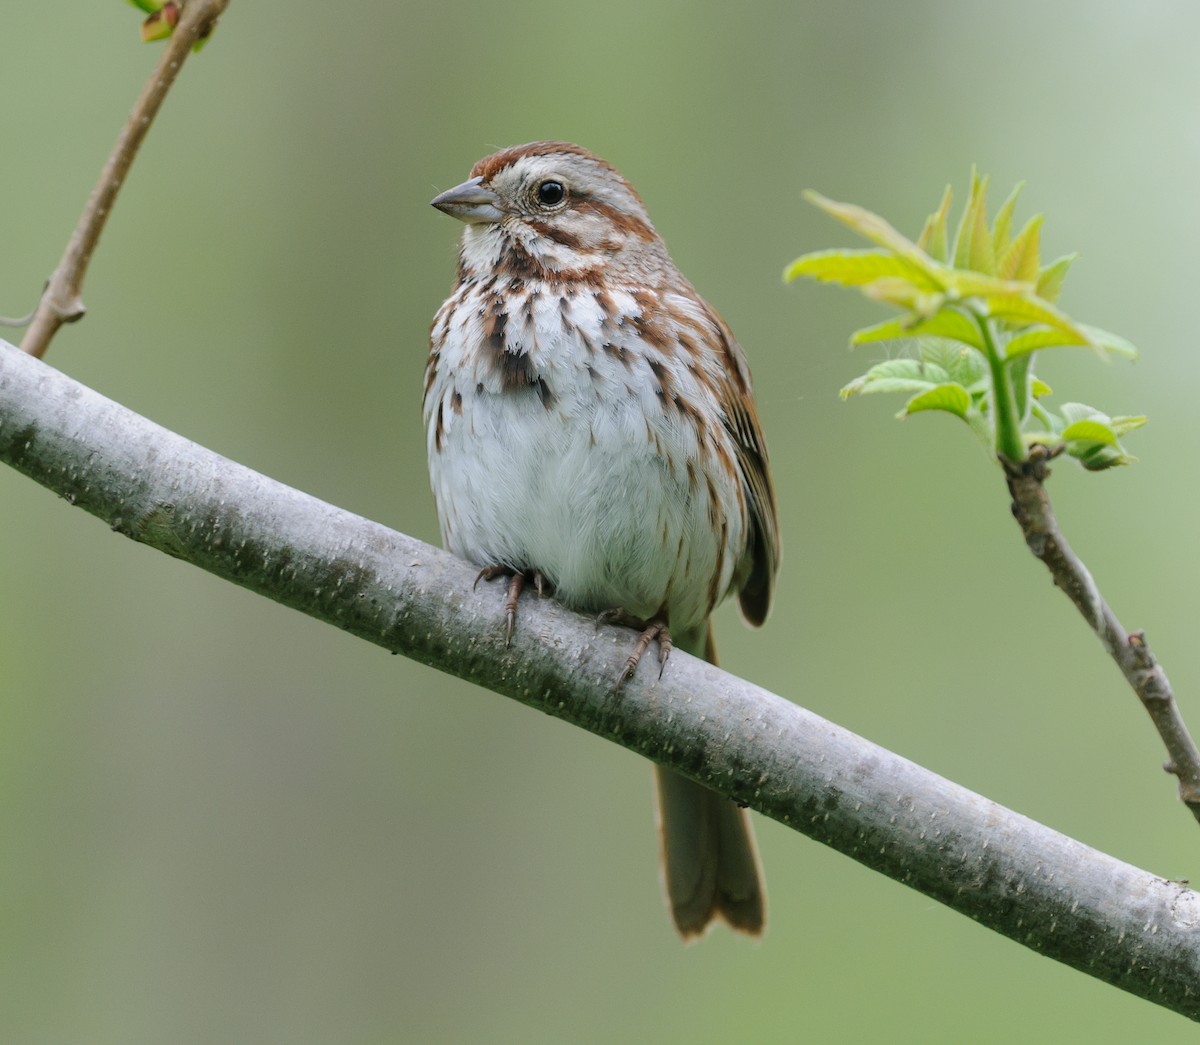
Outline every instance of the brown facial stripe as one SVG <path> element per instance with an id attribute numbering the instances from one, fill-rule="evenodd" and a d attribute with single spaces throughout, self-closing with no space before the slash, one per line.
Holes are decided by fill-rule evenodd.
<path id="1" fill-rule="evenodd" d="M 620 232 L 648 242 L 657 239 L 656 231 L 639 216 L 619 209 L 606 202 L 589 197 L 582 197 L 574 201 L 573 206 L 576 211 L 583 213 L 592 213 L 599 216 Z"/>
<path id="2" fill-rule="evenodd" d="M 526 223 L 536 234 L 571 250 L 579 250 L 583 245 L 582 241 L 576 236 L 552 222 L 543 220 L 531 220 Z"/>
<path id="3" fill-rule="evenodd" d="M 552 270 L 544 266 L 516 242 L 509 241 L 497 262 L 495 271 L 499 276 L 531 282 L 541 282 L 552 288 L 558 285 L 585 286 L 598 287 L 602 280 L 602 268 L 598 265 L 593 267 L 563 270 Z"/>

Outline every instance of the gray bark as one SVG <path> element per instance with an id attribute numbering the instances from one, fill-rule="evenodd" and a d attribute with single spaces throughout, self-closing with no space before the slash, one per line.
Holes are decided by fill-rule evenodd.
<path id="1" fill-rule="evenodd" d="M 291 489 L 171 433 L 0 341 L 0 459 L 104 521 L 117 531 L 382 646 L 555 715 L 653 759 L 830 846 L 1047 956 L 1195 1019 L 1200 1018 L 1200 902 L 1191 890 L 1114 859 L 954 784 L 774 695 L 677 650 L 661 680 L 643 668 L 615 695 L 612 686 L 634 641 L 630 632 L 578 617 L 549 600 L 525 599 L 510 649 L 504 643 L 501 585 L 472 585 L 476 570 L 432 547 Z"/>

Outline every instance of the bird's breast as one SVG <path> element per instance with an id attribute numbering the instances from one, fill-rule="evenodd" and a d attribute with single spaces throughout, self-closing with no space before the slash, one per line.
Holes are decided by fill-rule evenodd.
<path id="1" fill-rule="evenodd" d="M 719 410 L 708 389 L 682 359 L 644 337 L 643 307 L 631 291 L 573 292 L 526 286 L 522 295 L 484 283 L 464 296 L 436 318 L 425 406 L 431 478 L 447 548 L 481 565 L 500 563 L 520 569 L 541 569 L 564 602 L 584 611 L 620 607 L 645 618 L 667 607 L 673 624 L 688 626 L 701 622 L 728 590 L 746 538 L 744 498 Z"/>

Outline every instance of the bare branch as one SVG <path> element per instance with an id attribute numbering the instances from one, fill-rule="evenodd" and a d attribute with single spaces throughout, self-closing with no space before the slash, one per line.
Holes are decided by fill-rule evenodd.
<path id="1" fill-rule="evenodd" d="M 1200 822 L 1200 752 L 1184 723 L 1166 675 L 1152 653 L 1142 632 L 1128 634 L 1100 593 L 1088 569 L 1074 553 L 1060 530 L 1045 487 L 1051 455 L 1044 447 L 1034 445 L 1027 460 L 1017 464 L 1001 459 L 1008 481 L 1014 515 L 1033 554 L 1047 566 L 1057 586 L 1071 599 L 1144 705 L 1168 751 L 1169 760 L 1163 767 L 1179 779 L 1179 797 Z"/>
<path id="2" fill-rule="evenodd" d="M 1196 1020 L 1200 1016 L 1200 898 L 1189 889 L 1116 860 L 979 796 L 772 694 L 677 651 L 663 679 L 643 670 L 614 694 L 613 684 L 634 640 L 629 631 L 578 617 L 548 598 L 525 603 L 510 648 L 505 643 L 501 589 L 484 584 L 472 591 L 475 569 L 423 543 L 293 490 L 173 434 L 0 341 L 0 459 L 131 537 L 389 649 L 473 681 L 635 750 L 830 846 L 1045 955 Z"/>
<path id="3" fill-rule="evenodd" d="M 61 325 L 81 319 L 85 311 L 81 293 L 89 262 L 130 167 L 164 99 L 196 41 L 208 33 L 230 0 L 187 0 L 178 24 L 166 44 L 159 63 L 142 91 L 101 173 L 63 255 L 49 280 L 21 345 L 22 350 L 41 359 L 53 337 Z M 12 325 L 24 325 L 13 320 Z"/>

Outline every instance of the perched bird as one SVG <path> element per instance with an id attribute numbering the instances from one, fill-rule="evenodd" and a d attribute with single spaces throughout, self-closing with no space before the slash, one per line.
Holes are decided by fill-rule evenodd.
<path id="1" fill-rule="evenodd" d="M 611 165 L 575 144 L 547 140 L 505 149 L 476 162 L 468 180 L 436 197 L 431 205 L 464 223 L 455 286 L 433 321 L 423 403 L 430 475 L 444 543 L 451 552 L 482 567 L 480 578 L 507 577 L 506 626 L 511 637 L 520 593 L 528 582 L 579 612 L 613 614 L 642 632 L 618 685 L 635 669 L 643 651 L 656 640 L 662 665 L 673 645 L 717 663 L 709 615 L 728 594 L 736 591 L 744 619 L 757 627 L 769 612 L 780 549 L 775 499 L 745 356 L 723 320 L 677 269 L 636 191 Z M 675 924 L 684 938 L 701 934 L 716 917 L 749 934 L 762 933 L 765 894 L 747 812 L 698 784 L 660 768 L 657 773 L 665 881 Z"/>

